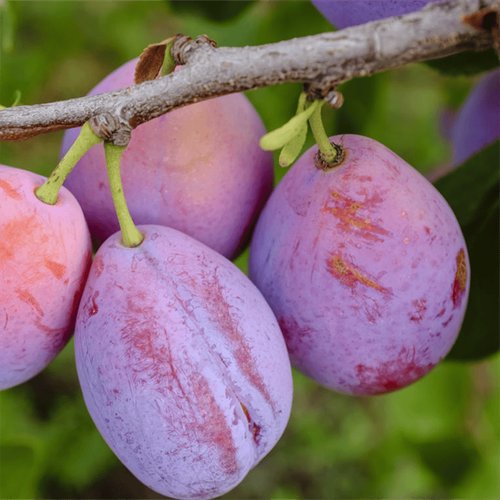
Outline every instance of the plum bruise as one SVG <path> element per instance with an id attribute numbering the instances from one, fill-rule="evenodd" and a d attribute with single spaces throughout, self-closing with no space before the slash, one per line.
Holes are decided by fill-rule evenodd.
<path id="1" fill-rule="evenodd" d="M 47 179 L 31 172 L 0 165 L 0 325 L 0 389 L 4 389 L 26 382 L 45 368 L 66 344 L 71 335 L 80 299 L 91 262 L 91 248 L 90 235 L 82 212 L 74 197 L 65 189 L 61 189 L 57 203 L 52 206 L 39 201 L 33 192 Z"/>
<path id="2" fill-rule="evenodd" d="M 275 316 L 254 284 L 227 259 L 189 236 L 170 228 L 152 225 L 139 226 L 146 239 L 136 248 L 124 248 L 120 242 L 120 232 L 109 238 L 98 250 L 91 269 L 78 314 L 75 332 L 75 351 L 78 375 L 88 409 L 99 431 L 120 460 L 146 485 L 159 493 L 179 499 L 214 498 L 234 488 L 271 449 L 283 433 L 290 414 L 293 391 L 290 362 L 285 343 Z"/>
<path id="3" fill-rule="evenodd" d="M 283 332 L 293 365 L 305 374 L 327 387 L 343 393 L 359 395 L 381 394 L 404 387 L 423 376 L 437 364 L 451 348 L 459 332 L 465 311 L 469 289 L 470 272 L 466 245 L 456 218 L 444 199 L 424 177 L 383 145 L 369 138 L 351 135 L 330 138 L 345 148 L 345 160 L 327 172 L 317 168 L 314 161 L 317 146 L 306 152 L 288 172 L 272 194 L 259 218 L 250 248 L 249 274 L 275 312 Z"/>
<path id="4" fill-rule="evenodd" d="M 311 0 L 315 6 L 323 15 L 327 19 L 338 29 L 342 29 L 380 19 L 397 16 L 420 10 L 428 3 L 441 0 L 374 0 Z"/>
<path id="5" fill-rule="evenodd" d="M 122 158 L 121 167 L 124 192 L 131 215 L 136 224 L 160 224 L 179 230 L 195 238 L 229 258 L 235 258 L 247 245 L 257 217 L 273 187 L 274 175 L 272 154 L 259 148 L 259 139 L 266 133 L 262 120 L 244 94 L 233 94 L 186 106 L 138 126 L 132 133 L 132 138 Z M 104 150 L 99 144 L 87 152 L 65 181 L 65 185 L 77 198 L 87 219 L 91 233 L 102 241 L 119 230 L 106 173 Z M 123 65 L 98 84 L 89 94 L 93 95 L 132 86 L 137 58 Z M 65 153 L 77 137 L 79 129 L 71 129 L 64 134 L 61 154 Z"/>

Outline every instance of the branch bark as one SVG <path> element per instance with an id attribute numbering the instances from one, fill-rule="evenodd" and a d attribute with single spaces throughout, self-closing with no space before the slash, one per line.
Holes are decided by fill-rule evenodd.
<path id="1" fill-rule="evenodd" d="M 90 119 L 105 122 L 114 142 L 123 144 L 132 129 L 140 124 L 180 107 L 199 101 L 227 94 L 290 82 L 304 82 L 316 96 L 325 96 L 338 85 L 353 78 L 370 75 L 416 62 L 438 58 L 467 50 L 482 51 L 495 45 L 495 38 L 491 32 L 474 28 L 463 22 L 463 18 L 483 8 L 500 8 L 499 0 L 452 0 L 441 3 L 430 3 L 420 11 L 402 16 L 373 22 L 335 32 L 299 38 L 258 46 L 216 48 L 209 44 L 190 44 L 190 50 L 174 45 L 172 52 L 177 53 L 185 65 L 181 70 L 157 79 L 114 92 L 50 103 L 4 109 L 0 111 L 0 141 L 20 141 L 40 134 L 79 126 Z"/>

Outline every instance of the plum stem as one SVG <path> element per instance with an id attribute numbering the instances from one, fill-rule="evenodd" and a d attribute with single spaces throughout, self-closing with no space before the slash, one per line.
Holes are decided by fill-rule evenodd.
<path id="1" fill-rule="evenodd" d="M 321 155 L 326 162 L 332 163 L 336 157 L 337 151 L 330 142 L 328 137 L 325 131 L 321 117 L 321 109 L 325 102 L 326 101 L 322 101 L 309 119 L 309 123 L 315 140 L 318 145 Z"/>
<path id="2" fill-rule="evenodd" d="M 105 141 L 104 145 L 107 169 L 111 192 L 116 212 L 122 235 L 122 242 L 124 246 L 131 248 L 139 246 L 144 238 L 133 222 L 124 195 L 121 177 L 120 168 L 121 157 L 126 146 L 116 146 L 110 142 Z"/>
<path id="3" fill-rule="evenodd" d="M 53 206 L 57 201 L 59 191 L 64 182 L 71 171 L 84 154 L 93 146 L 103 141 L 103 139 L 97 136 L 90 128 L 87 121 L 83 126 L 77 138 L 71 147 L 52 172 L 44 184 L 35 190 L 35 194 L 40 201 Z"/>

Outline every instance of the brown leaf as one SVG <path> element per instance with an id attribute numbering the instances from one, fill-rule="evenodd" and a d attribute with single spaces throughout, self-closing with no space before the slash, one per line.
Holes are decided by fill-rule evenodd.
<path id="1" fill-rule="evenodd" d="M 134 83 L 139 84 L 143 82 L 155 79 L 159 74 L 163 64 L 166 48 L 168 44 L 173 38 L 169 38 L 158 43 L 149 45 L 142 53 L 136 66 L 134 77 Z"/>
<path id="2" fill-rule="evenodd" d="M 470 15 L 462 17 L 463 22 L 477 29 L 483 29 L 491 32 L 498 29 L 498 13 L 497 9 L 491 8 L 484 8 Z"/>

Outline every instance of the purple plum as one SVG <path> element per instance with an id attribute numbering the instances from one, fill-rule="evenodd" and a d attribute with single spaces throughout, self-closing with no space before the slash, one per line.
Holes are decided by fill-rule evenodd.
<path id="1" fill-rule="evenodd" d="M 230 259 L 236 257 L 247 245 L 257 217 L 273 187 L 274 175 L 272 154 L 259 148 L 259 140 L 266 132 L 260 117 L 244 94 L 232 94 L 187 106 L 140 125 L 132 133 L 132 138 L 122 158 L 121 169 L 125 196 L 135 224 L 156 224 L 168 226 L 186 233 L 204 243 Z M 102 241 L 119 230 L 108 182 L 102 145 L 98 145 L 86 153 L 66 180 L 65 185 L 77 198 L 87 219 L 91 233 Z M 131 86 L 137 58 L 125 64 L 109 75 L 91 91 L 90 95 L 97 94 Z M 64 134 L 61 154 L 67 151 L 78 135 L 80 129 L 71 129 Z"/>
<path id="2" fill-rule="evenodd" d="M 342 146 L 345 156 L 342 163 L 328 170 L 317 168 L 315 164 L 316 145 L 308 150 L 290 169 L 274 191 L 261 214 L 251 242 L 249 264 L 250 276 L 274 310 L 284 334 L 292 363 L 298 370 L 330 389 L 351 395 L 370 395 L 386 393 L 406 386 L 422 377 L 444 358 L 458 336 L 468 299 L 470 276 L 467 248 L 458 223 L 449 205 L 429 181 L 389 149 L 372 139 L 353 134 L 331 137 L 333 142 Z"/>
<path id="3" fill-rule="evenodd" d="M 478 152 L 496 140 L 500 137 L 500 70 L 497 69 L 482 76 L 473 87 L 467 99 L 459 111 L 453 125 L 450 138 L 454 153 L 453 165 L 457 166 L 461 164 L 474 154 Z"/>
<path id="4" fill-rule="evenodd" d="M 205 499 L 217 497 L 234 488 L 271 449 L 282 435 L 290 415 L 293 388 L 290 362 L 284 340 L 275 316 L 254 284 L 230 261 L 198 241 L 174 229 L 153 225 L 137 226 L 146 238 L 137 248 L 126 248 L 121 243 L 121 232 L 112 236 L 100 247 L 94 259 L 78 313 L 75 331 L 75 350 L 78 375 L 87 407 L 98 429 L 116 455 L 138 479 L 158 493 L 179 499 Z"/>
<path id="5" fill-rule="evenodd" d="M 44 183 L 46 178 L 28 171 L 0 165 L 0 320 L 2 327 L 0 331 L 0 390 L 9 388 L 25 382 L 41 372 L 63 348 L 71 337 L 79 303 L 92 258 L 90 235 L 81 209 L 72 194 L 63 187 L 60 191 L 56 205 L 51 205 L 41 202 L 33 192 Z"/>
<path id="6" fill-rule="evenodd" d="M 420 10 L 428 3 L 443 0 L 377 0 L 373 1 L 355 0 L 312 0 L 312 2 L 323 15 L 327 19 L 338 29 L 342 29 L 380 19 L 401 15 Z"/>

